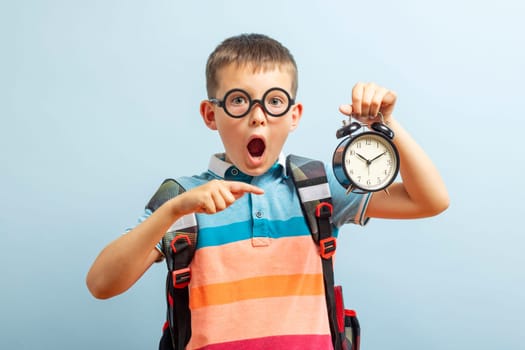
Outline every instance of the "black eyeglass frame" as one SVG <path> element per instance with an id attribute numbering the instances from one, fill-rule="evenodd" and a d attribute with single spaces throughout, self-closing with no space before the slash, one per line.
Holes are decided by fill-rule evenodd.
<path id="1" fill-rule="evenodd" d="M 209 101 L 214 104 L 223 109 L 228 116 L 238 119 L 243 117 L 249 114 L 256 102 L 261 106 L 265 113 L 273 117 L 280 117 L 286 114 L 295 103 L 295 99 L 291 97 L 289 93 L 285 89 L 278 87 L 274 87 L 267 90 L 263 95 L 261 99 L 252 99 L 250 95 L 245 90 L 238 88 L 232 89 L 225 93 L 224 97 L 221 101 L 215 98 L 210 98 Z M 249 102 L 249 106 L 246 112 L 241 115 L 233 115 L 229 112 L 225 106 L 224 102 L 230 94 L 235 92 L 240 92 L 244 94 L 248 97 Z M 288 100 L 288 105 L 286 109 L 281 113 L 276 114 L 269 111 L 266 107 L 263 101 L 264 101 L 268 94 L 276 90 L 284 93 Z"/>

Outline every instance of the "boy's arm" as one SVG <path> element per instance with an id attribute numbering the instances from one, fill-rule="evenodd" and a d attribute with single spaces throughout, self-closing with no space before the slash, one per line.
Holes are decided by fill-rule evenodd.
<path id="1" fill-rule="evenodd" d="M 401 219 L 418 218 L 433 216 L 438 214 L 445 210 L 449 204 L 448 192 L 438 171 L 430 159 L 423 150 L 400 124 L 392 118 L 389 126 L 395 133 L 394 142 L 397 147 L 400 157 L 400 171 L 402 182 L 392 184 L 388 189 L 390 195 L 382 191 L 373 194 L 369 203 L 366 215 L 371 217 Z"/>
<path id="2" fill-rule="evenodd" d="M 183 216 L 190 213 L 200 213 L 213 214 L 223 210 L 229 206 L 245 193 L 263 194 L 263 190 L 246 183 L 214 180 L 179 195 L 166 202 L 144 221 L 129 232 L 121 236 L 104 248 L 93 264 L 86 277 L 86 285 L 95 298 L 106 299 L 122 293 L 131 287 L 160 256 L 155 246 L 174 222 Z"/>
<path id="3" fill-rule="evenodd" d="M 339 108 L 342 113 L 358 118 L 363 122 L 370 123 L 376 121 L 367 119 L 369 115 L 378 115 L 379 111 L 383 114 L 385 122 L 395 132 L 394 142 L 399 152 L 400 158 L 400 171 L 402 182 L 392 184 L 388 189 L 390 195 L 382 191 L 373 194 L 367 208 L 366 215 L 370 217 L 402 219 L 426 217 L 436 215 L 445 210 L 449 204 L 449 199 L 446 187 L 438 171 L 430 159 L 423 150 L 403 127 L 393 118 L 392 114 L 397 97 L 394 92 L 370 83 L 366 84 L 357 83 L 352 90 L 352 105 L 344 105 Z"/>

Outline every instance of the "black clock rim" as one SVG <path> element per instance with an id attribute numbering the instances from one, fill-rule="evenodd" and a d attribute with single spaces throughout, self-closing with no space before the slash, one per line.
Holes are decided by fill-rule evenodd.
<path id="1" fill-rule="evenodd" d="M 344 166 L 344 160 L 341 156 L 341 166 L 345 175 L 345 176 L 348 181 L 347 185 L 342 183 L 338 180 L 345 188 L 351 187 L 366 192 L 378 192 L 383 190 L 390 186 L 395 180 L 399 174 L 400 162 L 399 152 L 398 152 L 397 148 L 391 139 L 380 133 L 373 131 L 365 131 L 357 135 L 348 137 L 339 144 L 337 148 L 341 147 L 343 143 L 347 142 L 346 143 L 342 152 L 342 155 L 344 155 L 351 143 L 360 138 L 369 135 L 373 135 L 379 137 L 383 139 L 390 144 L 394 152 L 395 156 L 397 160 L 396 165 L 394 172 L 394 176 L 389 181 L 379 188 L 375 189 L 368 189 L 363 187 L 356 184 L 351 180 L 351 176 L 347 172 Z"/>

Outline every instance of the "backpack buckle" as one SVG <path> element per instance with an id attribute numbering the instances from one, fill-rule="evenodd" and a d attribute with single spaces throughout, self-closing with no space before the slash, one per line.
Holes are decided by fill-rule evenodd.
<path id="1" fill-rule="evenodd" d="M 329 237 L 319 241 L 320 249 L 320 254 L 323 259 L 328 259 L 332 258 L 335 253 L 337 244 L 336 242 L 336 238 L 334 237 Z"/>
<path id="2" fill-rule="evenodd" d="M 171 248 L 173 253 L 177 253 L 192 245 L 191 241 L 188 235 L 187 234 L 183 234 L 181 235 L 177 235 L 170 243 Z"/>
<path id="3" fill-rule="evenodd" d="M 188 255 L 189 249 L 192 245 L 190 238 L 187 234 L 183 234 L 175 237 L 170 243 L 175 261 L 177 261 L 179 266 L 185 266 L 185 267 L 171 271 L 172 275 L 173 287 L 177 289 L 185 288 L 189 283 L 191 279 L 191 271 L 189 266 Z M 174 264 L 173 269 L 178 264 Z M 178 260 L 176 257 L 180 257 Z"/>
<path id="4" fill-rule="evenodd" d="M 191 279 L 191 271 L 189 267 L 185 267 L 187 268 L 184 268 L 172 271 L 172 275 L 173 287 L 177 289 L 185 288 L 189 283 Z"/>
<path id="5" fill-rule="evenodd" d="M 332 204 L 331 204 L 327 202 L 322 202 L 317 205 L 315 210 L 315 214 L 318 219 L 324 219 L 328 218 L 332 216 L 333 208 Z"/>

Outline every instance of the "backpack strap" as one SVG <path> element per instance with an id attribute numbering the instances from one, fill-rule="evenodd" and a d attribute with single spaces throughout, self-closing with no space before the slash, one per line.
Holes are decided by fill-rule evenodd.
<path id="1" fill-rule="evenodd" d="M 331 205 L 331 197 L 323 162 L 294 155 L 289 155 L 286 160 L 287 173 L 291 175 L 300 199 L 304 217 L 305 217 L 314 241 L 319 244 L 319 226 L 318 221 L 315 215 L 316 210 L 319 204 L 324 203 Z"/>
<path id="2" fill-rule="evenodd" d="M 328 314 L 332 341 L 334 349 L 342 349 L 341 339 L 339 335 L 341 331 L 337 321 L 336 300 L 334 293 L 334 279 L 333 262 L 332 258 L 335 253 L 336 247 L 336 239 L 332 235 L 332 227 L 331 218 L 333 210 L 331 196 L 324 165 L 321 161 L 314 160 L 294 155 L 288 155 L 286 162 L 287 173 L 291 175 L 300 199 L 303 213 L 309 227 L 313 240 L 320 248 L 320 253 L 322 264 L 325 293 Z"/>
<path id="3" fill-rule="evenodd" d="M 162 251 L 165 257 L 168 270 L 166 281 L 167 313 L 167 318 L 159 348 L 166 349 L 183 350 L 191 338 L 191 314 L 189 308 L 189 292 L 188 287 L 191 277 L 190 265 L 195 252 L 198 233 L 198 227 L 195 214 L 188 214 L 177 220 L 168 230 L 162 239 L 161 244 Z M 183 186 L 173 179 L 166 179 L 145 207 L 153 212 L 168 200 L 184 192 Z"/>

